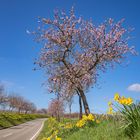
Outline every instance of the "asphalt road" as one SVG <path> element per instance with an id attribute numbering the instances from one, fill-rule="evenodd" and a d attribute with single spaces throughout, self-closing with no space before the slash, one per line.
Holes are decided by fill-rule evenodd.
<path id="1" fill-rule="evenodd" d="M 36 120 L 32 120 L 34 121 L 27 122 L 23 124 L 9 128 L 1 130 L 0 131 L 0 140 L 35 140 L 35 139 L 41 130 L 43 126 L 44 122 L 47 119 L 38 119 Z"/>

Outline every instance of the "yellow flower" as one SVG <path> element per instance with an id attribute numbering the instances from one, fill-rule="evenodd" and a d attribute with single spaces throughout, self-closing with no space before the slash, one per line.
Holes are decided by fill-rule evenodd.
<path id="1" fill-rule="evenodd" d="M 112 104 L 111 100 L 109 103 L 108 101 L 108 105 L 111 106 Z"/>
<path id="2" fill-rule="evenodd" d="M 49 137 L 45 140 L 51 140 L 51 137 Z"/>
<path id="3" fill-rule="evenodd" d="M 85 124 L 85 120 L 79 120 L 76 124 L 77 127 L 83 127 Z"/>
<path id="4" fill-rule="evenodd" d="M 72 128 L 73 127 L 71 123 L 67 123 L 65 126 L 66 130 L 68 128 Z"/>
<path id="5" fill-rule="evenodd" d="M 113 108 L 111 107 L 109 107 L 109 111 L 113 111 Z"/>
<path id="6" fill-rule="evenodd" d="M 120 104 L 124 105 L 126 101 L 125 100 L 124 98 L 121 98 L 119 101 Z"/>
<path id="7" fill-rule="evenodd" d="M 93 121 L 94 121 L 94 119 L 95 117 L 91 114 L 88 115 L 88 120 Z"/>
<path id="8" fill-rule="evenodd" d="M 98 120 L 96 120 L 96 123 L 99 124 L 101 122 Z"/>
<path id="9" fill-rule="evenodd" d="M 123 95 L 119 100 L 118 102 L 123 105 L 131 105 L 133 103 L 133 99 L 129 97 L 130 98 L 125 98 Z"/>
<path id="10" fill-rule="evenodd" d="M 61 138 L 56 136 L 55 140 L 63 140 Z"/>
<path id="11" fill-rule="evenodd" d="M 88 118 L 85 114 L 84 116 L 83 114 L 82 119 L 86 121 L 87 119 L 88 121 Z"/>
<path id="12" fill-rule="evenodd" d="M 115 102 L 116 101 L 119 101 L 120 96 L 117 92 L 114 97 Z"/>
<path id="13" fill-rule="evenodd" d="M 131 105 L 133 103 L 133 99 L 129 97 L 127 100 L 128 101 L 128 105 Z"/>
<path id="14" fill-rule="evenodd" d="M 112 111 L 108 111 L 107 114 L 112 115 L 114 113 Z"/>

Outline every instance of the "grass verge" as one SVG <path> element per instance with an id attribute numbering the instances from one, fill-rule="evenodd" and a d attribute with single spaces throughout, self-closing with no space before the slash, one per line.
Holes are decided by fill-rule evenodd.
<path id="1" fill-rule="evenodd" d="M 47 117 L 46 115 L 32 114 L 21 114 L 13 113 L 5 112 L 1 112 L 0 115 L 0 129 L 2 129 L 14 126 L 28 121 L 38 118 L 42 118 Z"/>
<path id="2" fill-rule="evenodd" d="M 88 127 L 82 128 L 75 132 L 70 135 L 67 135 L 63 137 L 62 138 L 61 136 L 62 140 L 133 140 L 126 136 L 125 135 L 122 129 L 120 129 L 120 125 L 117 121 L 113 121 L 107 120 L 109 121 L 104 121 L 99 124 L 98 126 L 94 127 Z M 48 121 L 45 121 L 44 126 L 40 134 L 37 139 L 38 140 L 42 140 L 42 138 L 47 136 L 47 131 L 49 131 L 48 125 Z M 140 135 L 138 132 L 137 135 L 132 139 L 135 140 L 140 140 Z"/>

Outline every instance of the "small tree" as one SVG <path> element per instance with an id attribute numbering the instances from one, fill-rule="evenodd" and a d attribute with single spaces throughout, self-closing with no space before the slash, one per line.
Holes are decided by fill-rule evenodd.
<path id="1" fill-rule="evenodd" d="M 4 109 L 8 104 L 8 100 L 5 90 L 4 85 L 0 84 L 0 106 L 4 111 Z"/>
<path id="2" fill-rule="evenodd" d="M 71 115 L 71 109 L 73 101 L 73 96 L 69 96 L 65 99 L 67 102 L 68 106 L 70 115 Z"/>
<path id="3" fill-rule="evenodd" d="M 57 118 L 58 121 L 60 121 L 60 115 L 61 117 L 64 113 L 64 105 L 63 100 L 53 99 L 50 103 L 48 109 L 48 114 L 52 116 Z"/>
<path id="4" fill-rule="evenodd" d="M 4 103 L 5 102 L 6 94 L 5 96 L 4 86 L 2 85 L 0 85 L 0 105 Z"/>
<path id="5" fill-rule="evenodd" d="M 127 31 L 122 25 L 123 20 L 116 23 L 111 19 L 107 20 L 99 26 L 95 26 L 91 21 L 85 21 L 80 17 L 76 19 L 73 8 L 72 8 L 69 15 L 64 12 L 55 11 L 54 15 L 54 19 L 48 19 L 44 18 L 40 20 L 41 25 L 38 29 L 38 31 L 34 32 L 36 36 L 37 41 L 40 41 L 44 43 L 44 47 L 41 50 L 40 56 L 36 63 L 42 68 L 44 68 L 48 76 L 49 81 L 48 84 L 51 91 L 56 92 L 54 87 L 59 87 L 61 84 L 60 93 L 72 93 L 74 89 L 76 94 L 77 91 L 80 96 L 79 96 L 82 100 L 84 108 L 86 115 L 90 113 L 90 111 L 85 93 L 92 86 L 96 83 L 98 76 L 99 72 L 104 71 L 111 66 L 111 67 L 116 63 L 121 63 L 129 52 L 134 53 L 134 49 L 129 47 L 128 45 Z"/>

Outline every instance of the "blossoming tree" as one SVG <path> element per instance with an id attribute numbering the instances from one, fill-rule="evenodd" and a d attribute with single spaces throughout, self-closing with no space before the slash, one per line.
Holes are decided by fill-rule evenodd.
<path id="1" fill-rule="evenodd" d="M 48 111 L 47 109 L 49 115 L 50 115 L 57 118 L 58 121 L 60 121 L 60 115 L 61 117 L 64 113 L 64 105 L 63 100 L 53 99 L 50 103 L 48 107 Z"/>
<path id="2" fill-rule="evenodd" d="M 90 114 L 90 111 L 85 93 L 88 89 L 96 83 L 98 76 L 99 71 L 104 71 L 108 68 L 116 63 L 121 63 L 128 53 L 134 53 L 134 49 L 128 46 L 127 30 L 122 26 L 123 19 L 116 23 L 111 19 L 108 20 L 98 26 L 96 26 L 90 21 L 85 20 L 80 17 L 76 19 L 73 8 L 70 11 L 69 15 L 62 11 L 55 11 L 53 19 L 48 19 L 44 18 L 40 20 L 40 25 L 37 31 L 35 33 L 36 39 L 44 44 L 41 50 L 40 55 L 36 62 L 40 67 L 44 69 L 47 74 L 48 80 L 48 86 L 51 92 L 59 92 L 62 96 L 65 94 L 72 96 L 78 93 L 81 97 L 86 115 Z"/>

